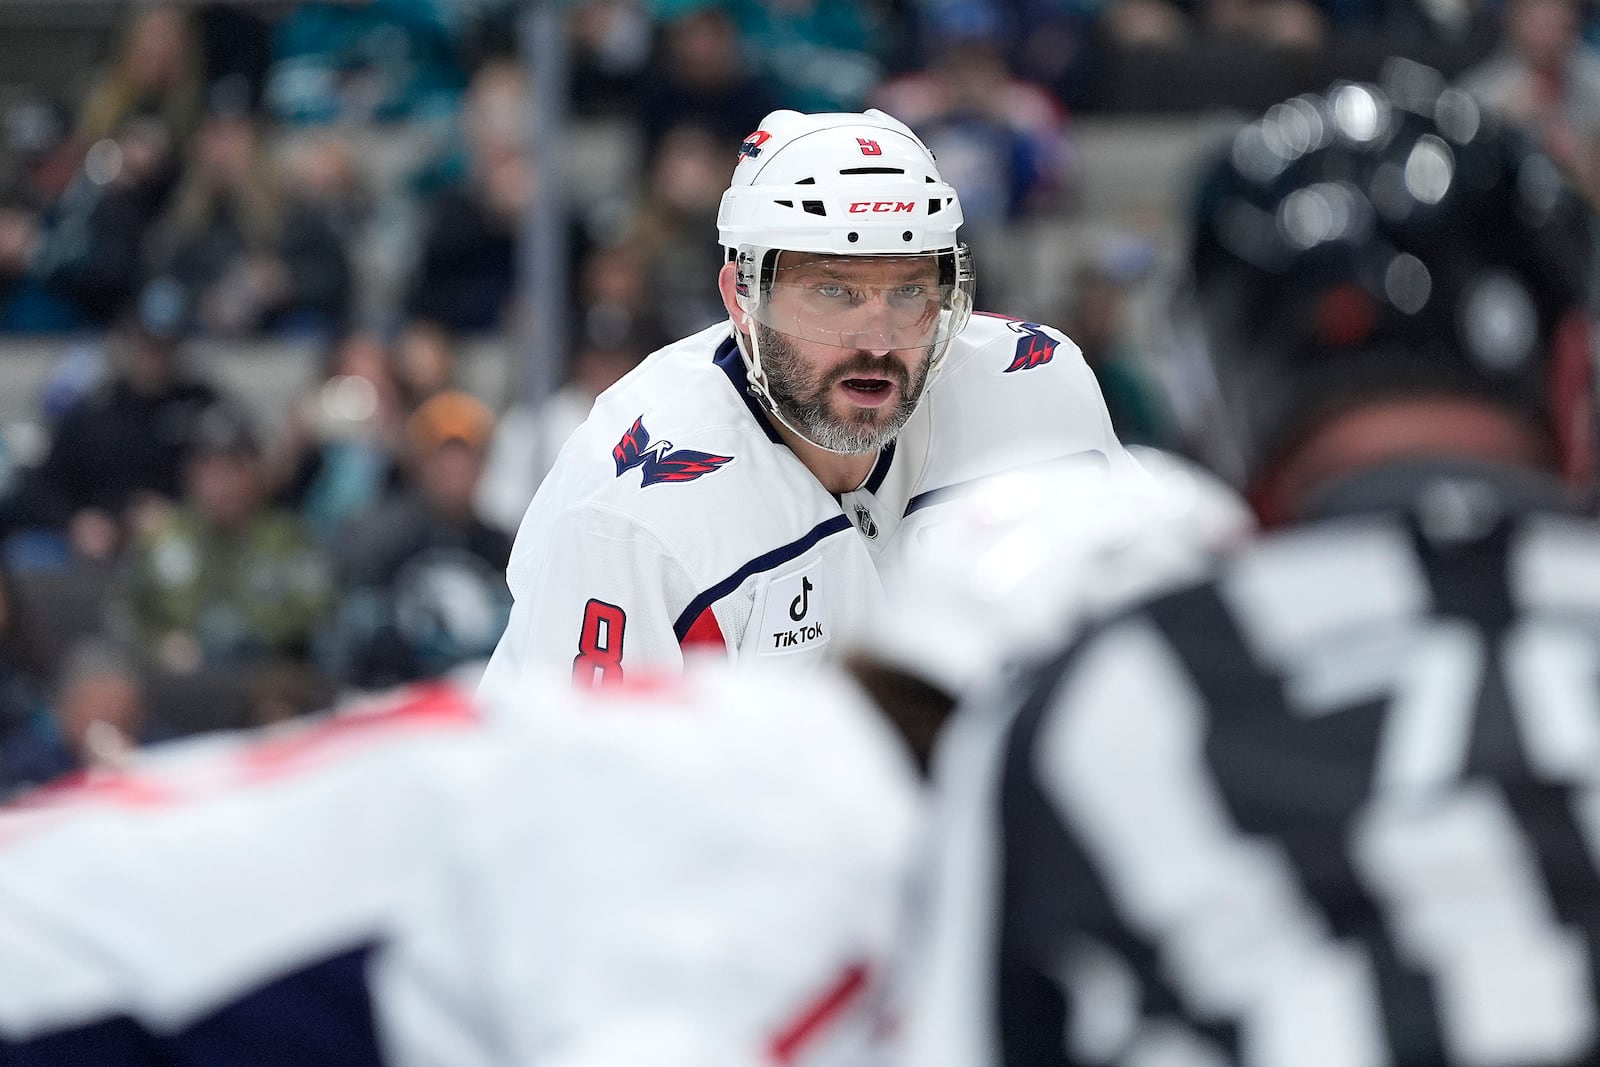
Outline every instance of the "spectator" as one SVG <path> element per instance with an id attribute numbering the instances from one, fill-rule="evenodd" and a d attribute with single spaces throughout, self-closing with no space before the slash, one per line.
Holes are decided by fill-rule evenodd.
<path id="1" fill-rule="evenodd" d="M 691 334 L 726 317 L 714 279 L 722 263 L 722 251 L 703 236 L 714 229 L 722 191 L 726 187 L 735 156 L 727 152 L 714 133 L 697 125 L 681 124 L 663 133 L 651 161 L 647 183 L 627 237 L 645 257 L 646 299 L 650 302 L 653 325 L 671 336 Z"/>
<path id="2" fill-rule="evenodd" d="M 393 347 L 393 374 L 405 408 L 411 411 L 431 397 L 451 387 L 456 376 L 457 352 L 455 340 L 448 330 L 438 323 L 423 319 L 417 319 L 406 323 L 397 336 Z"/>
<path id="3" fill-rule="evenodd" d="M 273 173 L 252 117 L 241 111 L 221 110 L 210 115 L 196 137 L 196 147 L 169 214 L 153 238 L 155 270 L 191 294 L 198 324 L 210 334 L 235 335 L 282 327 L 330 334 L 344 315 L 350 296 L 350 271 L 334 221 L 305 198 L 288 200 Z"/>
<path id="4" fill-rule="evenodd" d="M 42 218 L 38 207 L 24 196 L 16 193 L 0 194 L 0 333 L 46 333 L 64 331 L 83 324 L 83 316 L 76 308 L 46 287 L 33 269 L 42 240 Z"/>
<path id="5" fill-rule="evenodd" d="M 655 63 L 646 78 L 647 89 L 640 117 L 648 152 L 668 130 L 687 123 L 708 130 L 726 146 L 731 160 L 743 138 L 757 128 L 764 115 L 781 105 L 766 79 L 754 72 L 745 58 L 737 24 L 726 8 L 708 0 L 682 0 L 666 6 Z"/>
<path id="6" fill-rule="evenodd" d="M 134 16 L 125 32 L 117 60 L 89 93 L 80 114 L 77 136 L 83 148 L 115 134 L 130 118 L 147 117 L 159 122 L 172 142 L 181 148 L 199 125 L 204 97 L 202 62 L 196 37 L 186 14 L 177 4 L 164 3 L 146 8 Z"/>
<path id="7" fill-rule="evenodd" d="M 72 137 L 71 118 L 67 108 L 53 95 L 42 90 L 28 90 L 0 110 L 0 180 L 9 189 L 41 207 L 48 205 L 61 195 L 77 169 L 81 157 Z"/>
<path id="8" fill-rule="evenodd" d="M 1508 0 L 1503 8 L 1501 44 L 1495 53 L 1460 76 L 1459 85 L 1511 123 L 1525 129 L 1570 176 L 1592 204 L 1600 205 L 1600 59 L 1582 39 L 1581 7 L 1577 0 Z"/>
<path id="9" fill-rule="evenodd" d="M 635 239 L 624 238 L 604 244 L 589 251 L 583 259 L 578 274 L 578 313 L 574 334 L 602 343 L 616 343 L 631 335 L 654 337 L 668 336 L 660 325 L 662 312 L 651 286 L 648 251 L 644 244 L 643 228 L 635 224 Z M 636 224 L 645 217 L 643 206 L 633 220 Z"/>
<path id="10" fill-rule="evenodd" d="M 1009 75 L 1000 21 L 989 9 L 973 4 L 953 9 L 932 25 L 933 49 L 927 68 L 896 77 L 878 88 L 875 105 L 900 116 L 926 140 L 961 195 L 966 225 L 992 227 L 1014 221 L 1026 213 L 1059 207 L 1068 189 L 1071 155 L 1065 112 L 1044 88 Z"/>
<path id="11" fill-rule="evenodd" d="M 280 660 L 307 662 L 333 593 L 327 561 L 298 517 L 266 505 L 261 445 L 248 416 L 234 405 L 219 404 L 207 409 L 195 423 L 185 474 L 186 491 L 182 503 L 130 545 L 114 597 L 113 616 L 138 650 L 158 669 L 181 674 L 204 668 L 235 668 Z"/>
<path id="12" fill-rule="evenodd" d="M 81 560 L 109 562 L 143 520 L 179 495 L 184 457 L 198 413 L 219 398 L 212 386 L 187 374 L 183 366 L 177 308 L 163 305 L 156 292 L 123 315 L 108 342 L 111 376 L 70 410 L 58 425 L 43 462 L 25 473 L 15 496 L 6 505 L 0 527 L 9 532 L 27 528 L 42 528 L 64 534 L 69 550 Z"/>
<path id="13" fill-rule="evenodd" d="M 0 749 L 0 799 L 82 769 L 116 764 L 143 739 L 145 728 L 145 702 L 143 682 L 130 657 L 102 639 L 90 637 L 74 646 L 59 669 L 49 710 Z"/>
<path id="14" fill-rule="evenodd" d="M 446 0 L 311 0 L 297 5 L 279 25 L 266 87 L 266 107 L 290 141 L 331 128 L 357 148 L 363 186 L 371 191 L 371 207 L 351 248 L 356 282 L 355 307 L 364 321 L 388 321 L 405 300 L 423 224 L 421 204 L 414 188 L 420 163 L 442 152 L 457 119 L 466 78 L 459 61 L 455 24 Z"/>
<path id="15" fill-rule="evenodd" d="M 343 336 L 332 349 L 325 376 L 293 404 L 286 433 L 282 435 L 268 466 L 268 481 L 275 501 L 298 510 L 320 542 L 329 542 L 348 519 L 370 509 L 398 488 L 401 480 L 402 425 L 409 409 L 392 369 L 385 338 L 371 330 L 357 330 Z"/>
<path id="16" fill-rule="evenodd" d="M 328 299 L 279 316 L 277 329 L 327 342 L 340 332 L 356 312 L 361 280 L 358 273 L 360 245 L 373 221 L 374 195 L 359 161 L 357 149 L 345 139 L 327 131 L 314 131 L 289 141 L 278 140 L 274 143 L 287 213 L 283 255 L 297 269 L 308 269 L 315 284 L 303 286 L 304 291 L 320 290 Z"/>
<path id="17" fill-rule="evenodd" d="M 525 118 L 528 88 L 525 74 L 515 63 L 501 62 L 482 67 L 474 79 L 465 123 L 465 176 L 436 195 L 428 208 L 419 262 L 407 308 L 413 316 L 430 319 L 454 331 L 480 332 L 498 329 L 516 292 L 518 239 L 534 195 L 537 176 L 527 159 Z"/>
<path id="18" fill-rule="evenodd" d="M 401 495 L 353 522 L 339 541 L 340 570 L 347 593 L 339 627 L 340 660 L 345 681 L 366 689 L 437 675 L 458 664 L 489 657 L 504 628 L 511 600 L 504 576 L 511 549 L 511 537 L 481 520 L 473 507 L 496 422 L 490 408 L 467 393 L 449 390 L 428 400 L 409 419 L 406 432 L 412 461 L 409 486 Z"/>
<path id="19" fill-rule="evenodd" d="M 46 214 L 76 173 L 77 166 L 64 110 L 48 97 L 40 94 L 25 96 L 0 112 L 0 333 L 62 333 L 84 324 L 85 317 L 71 302 L 48 288 L 38 268 L 47 223 Z"/>
<path id="20" fill-rule="evenodd" d="M 135 298 L 143 272 L 143 244 L 150 227 L 161 214 L 179 173 L 174 140 L 168 127 L 156 118 L 132 115 L 110 135 L 92 145 L 59 201 L 45 214 L 46 230 L 33 268 L 51 291 L 72 303 L 82 318 L 104 326 Z"/>
<path id="21" fill-rule="evenodd" d="M 436 0 L 304 0 L 278 26 L 266 94 L 269 110 L 280 120 L 294 125 L 399 123 L 453 118 L 464 82 L 443 4 Z"/>
<path id="22" fill-rule="evenodd" d="M 1175 449 L 1179 442 L 1160 390 L 1152 379 L 1151 361 L 1132 334 L 1128 305 L 1132 288 L 1148 274 L 1152 253 L 1145 241 L 1133 237 L 1109 241 L 1092 251 L 1074 274 L 1069 309 L 1065 317 L 1065 331 L 1079 346 L 1104 395 L 1115 432 L 1124 443 Z"/>
<path id="23" fill-rule="evenodd" d="M 887 47 L 886 2 L 874 0 L 739 0 L 731 6 L 742 38 L 752 54 L 759 56 L 763 70 L 773 85 L 780 106 L 806 111 L 855 111 L 861 109 L 870 92 L 886 74 L 880 53 Z"/>
<path id="24" fill-rule="evenodd" d="M 290 139 L 280 139 L 275 142 L 277 162 L 288 196 L 322 216 L 328 226 L 344 241 L 358 238 L 372 211 L 372 192 L 363 174 L 357 151 L 350 141 L 331 131 L 315 131 Z"/>
<path id="25" fill-rule="evenodd" d="M 572 102 L 573 113 L 580 118 L 621 117 L 632 123 L 642 102 L 645 70 L 650 62 L 654 28 L 646 0 L 581 0 L 573 5 L 567 26 L 573 51 Z"/>
<path id="26" fill-rule="evenodd" d="M 1009 65 L 1018 77 L 1047 87 L 1069 110 L 1087 110 L 1096 106 L 1106 43 L 1098 38 L 1105 27 L 1097 24 L 1103 10 L 1109 15 L 1108 19 L 1121 16 L 1109 14 L 1127 5 L 1127 0 L 995 0 L 996 11 L 1004 20 Z M 1144 6 L 1153 10 L 1164 25 L 1170 25 L 1171 32 L 1163 36 L 1175 37 L 1182 24 L 1182 9 L 1167 0 L 1149 0 Z"/>

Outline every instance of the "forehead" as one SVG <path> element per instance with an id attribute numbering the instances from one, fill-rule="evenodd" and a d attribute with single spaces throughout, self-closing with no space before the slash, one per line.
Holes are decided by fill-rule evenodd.
<path id="1" fill-rule="evenodd" d="M 816 279 L 841 280 L 864 284 L 899 284 L 909 280 L 936 280 L 939 274 L 937 257 L 933 255 L 899 256 L 831 256 L 806 253 L 781 252 L 776 266 L 785 281 L 807 281 Z"/>

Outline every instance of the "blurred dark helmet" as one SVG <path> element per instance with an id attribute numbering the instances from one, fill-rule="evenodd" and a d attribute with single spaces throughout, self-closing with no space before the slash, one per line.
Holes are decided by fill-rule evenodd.
<path id="1" fill-rule="evenodd" d="M 1593 233 L 1585 206 L 1549 158 L 1427 67 L 1397 61 L 1387 70 L 1383 87 L 1338 82 L 1325 93 L 1282 102 L 1236 134 L 1224 154 L 1203 173 L 1192 250 L 1192 286 L 1179 317 L 1191 327 L 1179 352 L 1198 356 L 1190 380 L 1216 386 L 1221 426 L 1206 426 L 1200 447 L 1217 449 L 1208 459 L 1243 486 L 1259 485 L 1275 463 L 1325 417 L 1377 396 L 1447 393 L 1489 398 L 1521 415 L 1548 438 L 1552 468 L 1575 484 L 1586 484 L 1594 465 L 1594 431 L 1587 301 Z"/>

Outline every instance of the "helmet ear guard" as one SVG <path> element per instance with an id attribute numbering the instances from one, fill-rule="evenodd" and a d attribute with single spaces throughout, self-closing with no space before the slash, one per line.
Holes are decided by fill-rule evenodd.
<path id="1" fill-rule="evenodd" d="M 735 291 L 741 307 L 750 313 L 753 302 L 759 300 L 762 288 L 761 276 L 766 253 L 776 254 L 774 250 L 766 250 L 758 249 L 753 246 L 746 246 L 735 250 L 730 250 L 736 268 L 735 281 Z"/>

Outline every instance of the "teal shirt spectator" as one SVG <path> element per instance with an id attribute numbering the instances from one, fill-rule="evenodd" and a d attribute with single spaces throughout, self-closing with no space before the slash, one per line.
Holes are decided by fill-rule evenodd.
<path id="1" fill-rule="evenodd" d="M 397 123 L 447 118 L 456 112 L 466 80 L 457 50 L 456 36 L 440 0 L 371 0 L 356 4 L 326 0 L 309 0 L 295 9 L 279 27 L 274 44 L 274 59 L 267 81 L 266 100 L 269 110 L 281 120 L 296 124 L 325 124 L 341 122 Z"/>
<path id="2" fill-rule="evenodd" d="M 728 5 L 751 57 L 771 80 L 781 106 L 807 112 L 861 110 L 868 93 L 886 75 L 881 53 L 885 28 L 874 5 L 848 0 L 814 0 L 808 3 L 772 3 L 759 0 L 734 0 Z"/>

